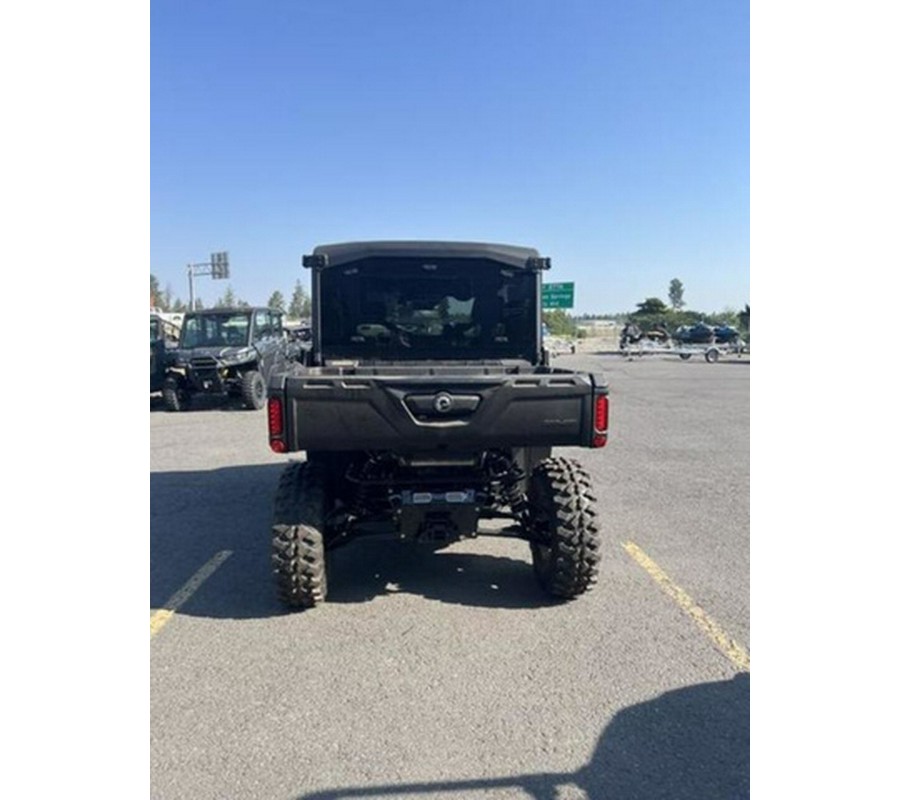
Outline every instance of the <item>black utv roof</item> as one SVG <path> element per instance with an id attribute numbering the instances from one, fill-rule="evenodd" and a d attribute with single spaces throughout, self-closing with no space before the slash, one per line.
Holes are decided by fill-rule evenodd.
<path id="1" fill-rule="evenodd" d="M 336 266 L 359 260 L 378 257 L 409 258 L 472 258 L 489 259 L 520 268 L 549 268 L 549 258 L 541 258 L 537 250 L 533 248 L 503 244 L 448 241 L 363 241 L 322 245 L 315 247 L 312 256 L 304 256 L 303 266 L 323 268 Z"/>

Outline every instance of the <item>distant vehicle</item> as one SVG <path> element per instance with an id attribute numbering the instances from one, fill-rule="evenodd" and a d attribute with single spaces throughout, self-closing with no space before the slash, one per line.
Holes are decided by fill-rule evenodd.
<path id="1" fill-rule="evenodd" d="M 150 317 L 150 393 L 162 392 L 170 356 L 177 347 L 180 331 L 180 322 L 163 312 L 151 312 Z"/>
<path id="2" fill-rule="evenodd" d="M 649 342 L 657 344 L 667 344 L 670 340 L 670 334 L 664 323 L 655 324 L 645 332 L 634 320 L 629 320 L 620 332 L 619 346 L 620 350 L 624 350 L 630 346 L 644 342 Z"/>
<path id="3" fill-rule="evenodd" d="M 311 341 L 312 339 L 312 330 L 310 326 L 297 326 L 299 327 L 292 328 L 288 330 L 288 336 L 291 340 L 300 342 Z"/>
<path id="4" fill-rule="evenodd" d="M 312 328 L 308 325 L 303 325 L 286 327 L 286 336 L 288 344 L 288 357 L 289 361 L 295 361 L 301 363 L 307 363 L 312 347 Z"/>
<path id="5" fill-rule="evenodd" d="M 698 323 L 692 326 L 682 326 L 677 329 L 673 337 L 678 344 L 705 344 L 709 343 L 730 344 L 737 344 L 740 340 L 740 333 L 736 328 L 726 325 L 713 326 L 703 323 Z"/>
<path id="6" fill-rule="evenodd" d="M 732 326 L 725 325 L 723 326 L 715 326 L 714 331 L 715 339 L 717 343 L 733 344 L 740 342 L 740 332 Z"/>
<path id="7" fill-rule="evenodd" d="M 634 322 L 629 320 L 620 333 L 619 348 L 624 349 L 629 345 L 638 343 L 641 339 L 643 335 L 643 330 Z"/>
<path id="8" fill-rule="evenodd" d="M 290 350 L 282 325 L 282 312 L 273 309 L 256 307 L 252 308 L 221 308 L 186 313 L 184 318 L 178 348 L 170 360 L 163 388 L 164 403 L 169 411 L 180 411 L 187 407 L 196 393 L 222 394 L 241 399 L 248 409 L 260 409 L 265 405 L 267 394 L 266 386 L 270 373 L 285 370 Z"/>
<path id="9" fill-rule="evenodd" d="M 294 322 L 290 323 L 285 322 L 284 327 L 288 340 L 295 343 L 311 343 L 312 339 L 312 328 L 310 323 L 298 323 Z"/>
<path id="10" fill-rule="evenodd" d="M 692 326 L 679 326 L 673 335 L 675 342 L 679 344 L 702 344 L 713 343 L 715 340 L 715 329 L 711 326 L 704 323 L 698 323 Z"/>

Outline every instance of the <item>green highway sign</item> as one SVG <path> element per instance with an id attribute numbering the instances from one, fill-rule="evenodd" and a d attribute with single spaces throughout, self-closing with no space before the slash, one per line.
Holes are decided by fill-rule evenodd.
<path id="1" fill-rule="evenodd" d="M 542 302 L 543 308 L 573 308 L 574 302 L 574 282 L 567 283 L 548 283 L 542 285 Z"/>

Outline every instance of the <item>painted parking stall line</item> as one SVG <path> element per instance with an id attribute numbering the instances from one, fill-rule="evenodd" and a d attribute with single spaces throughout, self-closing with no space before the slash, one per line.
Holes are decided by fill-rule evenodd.
<path id="1" fill-rule="evenodd" d="M 623 542 L 622 546 L 635 562 L 645 570 L 668 596 L 672 598 L 681 609 L 692 618 L 699 628 L 712 640 L 715 645 L 734 665 L 740 671 L 750 671 L 750 660 L 748 652 L 724 631 L 719 624 L 702 609 L 685 591 L 675 584 L 657 564 L 638 546 L 632 542 Z"/>
<path id="2" fill-rule="evenodd" d="M 168 622 L 176 612 L 222 564 L 232 555 L 232 551 L 224 550 L 219 552 L 214 556 L 195 573 L 186 584 L 173 594 L 163 606 L 151 615 L 150 622 L 150 637 L 155 636 Z"/>

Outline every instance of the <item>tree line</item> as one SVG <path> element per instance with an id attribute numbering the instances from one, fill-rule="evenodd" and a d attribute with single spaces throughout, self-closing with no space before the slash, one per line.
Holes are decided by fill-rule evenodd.
<path id="1" fill-rule="evenodd" d="M 713 325 L 729 325 L 736 328 L 749 338 L 750 322 L 750 309 L 748 303 L 742 311 L 726 310 L 716 313 L 707 313 L 685 309 L 684 286 L 679 279 L 675 278 L 670 281 L 668 296 L 669 306 L 658 297 L 649 297 L 636 304 L 636 311 L 607 315 L 582 314 L 575 317 L 562 309 L 547 310 L 543 314 L 543 320 L 553 336 L 579 337 L 578 323 L 599 319 L 612 320 L 623 324 L 632 320 L 646 330 L 663 323 L 671 330 L 683 325 L 702 323 Z M 267 306 L 281 311 L 290 319 L 303 319 L 311 317 L 311 299 L 304 285 L 298 279 L 288 304 L 280 291 L 274 291 L 268 301 Z M 157 278 L 150 274 L 150 305 L 166 312 L 184 312 L 188 310 L 187 305 L 179 298 L 174 296 L 169 286 L 161 290 Z M 238 297 L 229 284 L 222 296 L 214 302 L 213 308 L 236 307 L 247 307 L 251 304 Z M 195 302 L 195 310 L 205 307 L 198 298 Z"/>
<path id="2" fill-rule="evenodd" d="M 288 319 L 302 319 L 311 317 L 311 298 L 304 285 L 298 280 L 295 284 L 289 304 L 280 290 L 275 290 L 270 296 L 266 306 L 282 311 Z M 174 295 L 169 285 L 161 289 L 157 278 L 151 273 L 150 278 L 150 305 L 166 312 L 185 312 L 189 310 L 187 304 L 181 298 Z M 211 308 L 244 308 L 253 305 L 236 295 L 230 284 L 222 296 L 215 301 Z M 195 310 L 201 310 L 205 307 L 201 299 L 197 298 L 194 303 Z"/>
<path id="3" fill-rule="evenodd" d="M 591 314 L 571 315 L 559 308 L 544 312 L 543 319 L 552 335 L 559 336 L 576 337 L 584 334 L 578 327 L 578 323 L 596 320 L 611 320 L 624 325 L 631 320 L 644 329 L 649 330 L 662 324 L 672 331 L 682 325 L 687 326 L 703 323 L 714 326 L 731 326 L 741 331 L 745 339 L 749 341 L 750 323 L 750 307 L 747 303 L 742 311 L 728 309 L 714 313 L 703 312 L 687 309 L 684 299 L 684 285 L 677 277 L 670 281 L 668 296 L 669 306 L 659 297 L 649 297 L 637 303 L 634 311 L 603 315 Z"/>

